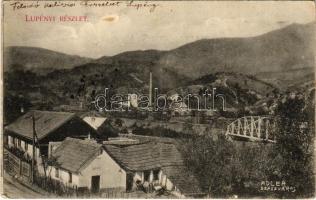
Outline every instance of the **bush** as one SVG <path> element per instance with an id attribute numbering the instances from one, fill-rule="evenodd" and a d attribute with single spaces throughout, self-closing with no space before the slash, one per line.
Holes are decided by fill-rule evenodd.
<path id="1" fill-rule="evenodd" d="M 230 141 L 226 139 L 225 135 L 220 134 L 217 139 L 207 135 L 193 138 L 183 141 L 181 145 L 187 167 L 196 174 L 204 191 L 210 194 L 210 196 L 217 198 L 219 197 L 223 198 L 238 194 L 239 197 L 248 197 L 256 195 L 266 196 L 260 190 L 260 185 L 261 181 L 270 180 L 278 169 L 278 163 L 281 162 L 279 157 L 275 157 L 274 150 L 270 144 Z"/>

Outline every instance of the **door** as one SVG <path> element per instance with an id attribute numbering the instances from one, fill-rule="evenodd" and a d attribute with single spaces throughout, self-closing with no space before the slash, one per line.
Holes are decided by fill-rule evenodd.
<path id="1" fill-rule="evenodd" d="M 131 191 L 133 189 L 133 185 L 134 181 L 133 182 L 134 174 L 132 173 L 127 173 L 126 182 L 126 189 L 127 191 Z"/>
<path id="2" fill-rule="evenodd" d="M 91 192 L 94 193 L 98 193 L 100 189 L 100 176 L 92 176 L 91 179 Z"/>

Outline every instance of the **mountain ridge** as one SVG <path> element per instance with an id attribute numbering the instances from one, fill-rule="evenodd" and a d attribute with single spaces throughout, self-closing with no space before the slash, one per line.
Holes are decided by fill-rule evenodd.
<path id="1" fill-rule="evenodd" d="M 258 72 L 269 71 L 277 71 L 298 68 L 314 66 L 314 55 L 315 47 L 312 45 L 315 43 L 314 32 L 315 22 L 309 24 L 301 25 L 295 24 L 257 36 L 248 38 L 242 38 L 204 39 L 187 44 L 170 51 L 159 60 L 159 64 L 165 67 L 173 68 L 184 74 L 189 74 L 195 78 L 209 73 L 220 72 L 237 72 L 249 74 L 254 74 Z"/>
<path id="2" fill-rule="evenodd" d="M 140 50 L 123 52 L 113 56 L 103 56 L 97 59 L 83 58 L 64 54 L 57 52 L 53 52 L 53 56 L 48 56 L 44 53 L 40 54 L 34 54 L 39 50 L 36 48 L 31 48 L 35 52 L 27 52 L 22 48 L 21 54 L 25 53 L 25 55 L 14 54 L 6 55 L 9 59 L 14 61 L 23 69 L 23 63 L 26 63 L 26 69 L 36 73 L 39 69 L 42 63 L 57 67 L 53 69 L 47 67 L 49 71 L 45 73 L 43 79 L 55 85 L 53 81 L 61 81 L 61 85 L 67 80 L 80 80 L 81 76 L 86 76 L 97 81 L 101 84 L 109 84 L 115 87 L 141 87 L 140 83 L 149 81 L 149 73 L 152 72 L 154 80 L 159 88 L 173 88 L 207 75 L 219 72 L 228 72 L 262 76 L 262 72 L 269 72 L 269 79 L 265 78 L 270 83 L 274 83 L 276 79 L 280 77 L 279 73 L 292 71 L 296 69 L 312 68 L 314 65 L 314 48 L 315 38 L 313 37 L 314 33 L 315 22 L 307 24 L 294 24 L 258 36 L 246 38 L 226 38 L 204 39 L 189 43 L 169 51 L 152 50 Z M 35 63 L 32 69 L 32 62 Z M 49 49 L 47 53 L 52 53 Z M 294 80 L 296 76 L 291 76 Z M 40 55 L 44 55 L 42 59 Z M 63 62 L 66 58 L 67 62 Z M 53 58 L 50 63 L 50 58 Z"/>
<path id="3" fill-rule="evenodd" d="M 47 49 L 43 48 L 36 47 L 20 46 L 8 46 L 4 48 L 4 71 L 21 70 L 28 70 L 37 73 L 42 74 L 46 74 L 52 71 L 60 69 L 69 69 L 74 67 L 80 65 L 91 62 L 94 59 L 73 55 L 67 54 Z"/>

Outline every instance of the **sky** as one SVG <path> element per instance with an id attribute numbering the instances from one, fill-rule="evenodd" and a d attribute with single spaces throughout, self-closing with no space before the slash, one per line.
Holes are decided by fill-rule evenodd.
<path id="1" fill-rule="evenodd" d="M 269 1 L 256 2 L 252 1 L 227 2 L 203 1 L 148 1 L 147 4 L 154 4 L 158 5 L 154 10 L 150 10 L 151 6 L 139 8 L 127 6 L 127 2 L 120 2 L 118 7 L 89 7 L 81 6 L 80 2 L 76 2 L 76 6 L 69 8 L 58 7 L 52 8 L 43 8 L 43 1 L 38 8 L 27 8 L 14 10 L 10 2 L 4 2 L 4 46 L 28 46 L 39 47 L 74 55 L 95 58 L 103 56 L 111 56 L 125 51 L 155 49 L 160 50 L 169 50 L 199 39 L 229 37 L 246 37 L 255 36 L 296 23 L 304 24 L 315 20 L 315 10 L 314 3 L 310 1 L 303 2 L 299 1 L 281 1 L 277 2 Z M 32 16 L 53 16 L 57 18 L 64 15 L 73 16 L 87 16 L 88 22 L 25 22 L 25 15 Z M 30 4 L 36 2 L 26 1 Z M 140 3 L 135 1 L 133 5 Z"/>

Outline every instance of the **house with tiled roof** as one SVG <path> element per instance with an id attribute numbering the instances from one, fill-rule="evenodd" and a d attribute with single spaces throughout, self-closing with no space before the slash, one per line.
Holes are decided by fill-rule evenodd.
<path id="1" fill-rule="evenodd" d="M 199 196 L 203 195 L 198 181 L 192 172 L 187 169 L 180 153 L 173 143 L 146 142 L 138 142 L 135 140 L 125 138 L 121 140 L 117 139 L 107 141 L 102 145 L 90 140 L 80 140 L 71 138 L 67 138 L 60 144 L 56 144 L 57 147 L 52 152 L 51 158 L 56 160 L 54 165 L 51 165 L 47 174 L 53 178 L 73 187 L 82 188 L 94 191 L 98 191 L 106 189 L 118 189 L 124 191 L 131 191 L 142 188 L 148 191 L 154 190 L 154 188 L 164 188 L 170 191 L 175 195 L 181 197 Z"/>
<path id="2" fill-rule="evenodd" d="M 57 180 L 70 187 L 75 187 L 81 190 L 91 190 L 91 192 L 98 192 L 104 189 L 110 189 L 114 188 L 120 190 L 125 190 L 126 180 L 126 172 L 107 154 L 102 145 L 93 140 L 88 139 L 84 140 L 72 138 L 67 138 L 59 144 L 55 143 L 57 146 L 50 156 L 50 163 L 46 174 L 53 179 Z"/>
<path id="3" fill-rule="evenodd" d="M 67 137 L 72 137 L 79 138 L 83 139 L 88 137 L 99 138 L 99 136 L 95 129 L 94 129 L 80 118 L 73 113 L 65 112 L 60 112 L 44 111 L 34 110 L 28 112 L 22 116 L 12 123 L 8 125 L 4 128 L 4 145 L 9 149 L 17 149 L 24 152 L 26 156 L 31 157 L 33 156 L 32 148 L 33 142 L 33 134 L 35 131 L 35 143 L 36 147 L 35 154 L 35 160 L 40 159 L 40 155 L 44 156 L 48 156 L 48 146 L 49 142 L 55 141 L 63 141 Z"/>
<path id="4" fill-rule="evenodd" d="M 135 188 L 136 183 L 141 184 L 148 183 L 153 186 L 160 186 L 165 188 L 170 191 L 175 195 L 179 197 L 202 196 L 204 195 L 200 188 L 199 183 L 193 173 L 189 171 L 185 165 L 182 156 L 174 144 L 170 143 L 156 142 L 148 142 L 130 145 L 123 145 L 111 144 L 111 141 L 107 141 L 104 146 L 107 153 L 125 170 L 127 174 L 126 187 L 127 190 Z"/>

